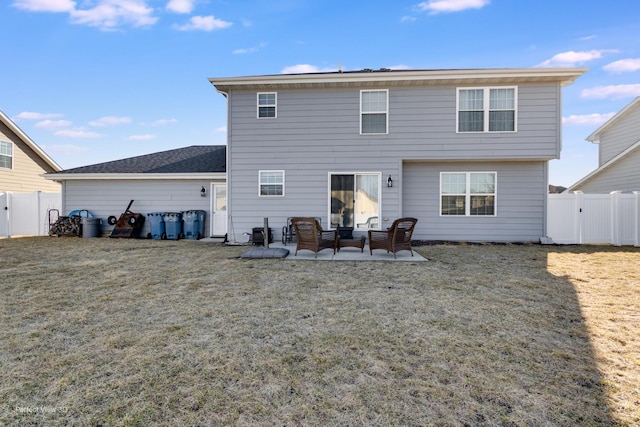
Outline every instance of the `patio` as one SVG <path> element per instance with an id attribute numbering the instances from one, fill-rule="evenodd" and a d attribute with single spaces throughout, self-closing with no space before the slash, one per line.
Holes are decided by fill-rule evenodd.
<path id="1" fill-rule="evenodd" d="M 368 244 L 365 244 L 363 252 L 359 248 L 349 247 L 343 247 L 334 255 L 332 250 L 325 249 L 318 252 L 317 257 L 313 251 L 307 250 L 300 250 L 296 256 L 296 242 L 285 245 L 280 242 L 275 242 L 268 245 L 270 249 L 276 249 L 283 248 L 289 250 L 289 255 L 283 259 L 292 261 L 301 260 L 324 261 L 385 261 L 408 262 L 422 262 L 429 261 L 414 250 L 412 257 L 410 251 L 399 251 L 395 259 L 393 254 L 379 249 L 374 250 L 371 256 Z M 252 247 L 259 250 L 261 246 Z"/>

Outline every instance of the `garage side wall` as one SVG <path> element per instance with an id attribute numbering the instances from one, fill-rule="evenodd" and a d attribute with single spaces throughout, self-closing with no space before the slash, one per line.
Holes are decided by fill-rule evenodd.
<path id="1" fill-rule="evenodd" d="M 102 218 L 102 233 L 109 233 L 113 227 L 107 224 L 107 218 L 112 215 L 118 217 L 126 208 L 130 200 L 135 200 L 130 211 L 146 215 L 151 212 L 181 212 L 191 210 L 205 210 L 207 216 L 206 222 L 205 235 L 209 235 L 210 198 L 208 193 L 211 181 L 205 180 L 69 180 L 64 182 L 63 201 L 63 210 L 65 214 L 76 209 L 86 209 L 97 218 Z M 145 221 L 141 236 L 146 236 L 149 231 L 149 222 Z M 203 186 L 208 190 L 205 198 L 201 196 L 200 191 Z"/>

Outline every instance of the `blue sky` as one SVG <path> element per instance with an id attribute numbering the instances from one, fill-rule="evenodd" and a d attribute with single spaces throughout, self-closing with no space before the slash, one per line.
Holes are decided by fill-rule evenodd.
<path id="1" fill-rule="evenodd" d="M 563 148 L 561 159 L 550 162 L 551 184 L 569 186 L 597 167 L 597 147 L 584 138 L 640 94 L 640 1 L 636 0 L 348 0 L 4 0 L 0 6 L 3 65 L 0 69 L 0 109 L 65 169 L 190 145 L 225 144 L 226 101 L 210 84 L 207 78 L 317 71 L 350 70 L 381 67 L 419 69 L 468 68 L 586 67 L 590 70 L 563 91 Z"/>

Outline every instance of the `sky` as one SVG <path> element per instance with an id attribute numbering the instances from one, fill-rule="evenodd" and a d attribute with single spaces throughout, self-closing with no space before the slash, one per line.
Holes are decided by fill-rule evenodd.
<path id="1" fill-rule="evenodd" d="M 586 67 L 589 71 L 563 90 L 563 135 L 561 159 L 550 161 L 549 183 L 568 187 L 598 167 L 598 146 L 584 139 L 640 94 L 640 0 L 266 0 L 3 0 L 0 4 L 1 65 L 0 109 L 64 169 L 194 145 L 226 144 L 226 99 L 209 83 L 208 78 L 325 71 L 389 68 L 394 69 L 426 69 Z"/>

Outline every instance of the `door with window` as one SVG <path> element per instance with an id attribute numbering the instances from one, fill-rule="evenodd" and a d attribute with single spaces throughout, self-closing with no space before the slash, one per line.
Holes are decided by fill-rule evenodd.
<path id="1" fill-rule="evenodd" d="M 329 196 L 330 224 L 331 228 L 344 227 L 352 227 L 356 229 L 379 229 L 380 207 L 380 191 L 381 173 L 330 173 L 330 187 Z"/>
<path id="2" fill-rule="evenodd" d="M 213 184 L 212 182 L 211 187 L 211 233 L 214 236 L 224 236 L 227 232 L 227 188 L 226 184 Z"/>

